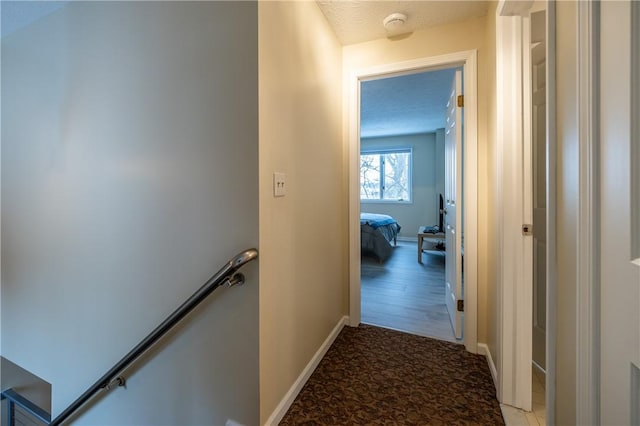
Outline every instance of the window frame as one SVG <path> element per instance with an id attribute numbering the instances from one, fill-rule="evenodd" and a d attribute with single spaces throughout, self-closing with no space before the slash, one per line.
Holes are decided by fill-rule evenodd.
<path id="1" fill-rule="evenodd" d="M 380 198 L 376 199 L 364 199 L 360 197 L 360 203 L 393 204 L 413 204 L 413 146 L 398 146 L 400 147 L 388 148 L 369 148 L 361 149 L 359 161 L 361 167 L 362 155 L 377 155 L 381 156 L 393 153 L 404 153 L 409 154 L 407 178 L 408 196 L 408 200 L 390 199 L 384 199 L 385 174 L 385 162 L 382 161 L 380 173 Z M 362 181 L 360 175 L 360 194 L 362 194 Z"/>

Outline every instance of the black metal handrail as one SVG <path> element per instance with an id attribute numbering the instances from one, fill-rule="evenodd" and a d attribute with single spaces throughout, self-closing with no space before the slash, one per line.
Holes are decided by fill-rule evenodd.
<path id="1" fill-rule="evenodd" d="M 217 288 L 224 285 L 231 286 L 244 283 L 244 276 L 236 271 L 244 265 L 258 256 L 257 249 L 249 249 L 238 254 L 228 262 L 185 302 L 180 306 L 165 320 L 80 396 L 55 418 L 51 421 L 48 413 L 23 398 L 12 390 L 2 392 L 3 398 L 11 398 L 10 402 L 21 406 L 46 424 L 58 426 L 67 419 L 101 390 L 108 390 L 116 385 L 123 386 L 126 380 L 121 375 L 132 363 L 146 351 Z"/>
<path id="2" fill-rule="evenodd" d="M 6 411 L 7 425 L 12 426 L 15 422 L 15 407 L 16 405 L 20 407 L 38 420 L 45 424 L 49 424 L 51 417 L 49 413 L 24 397 L 11 388 L 3 391 L 0 394 L 0 400 L 7 400 L 7 406 Z"/>

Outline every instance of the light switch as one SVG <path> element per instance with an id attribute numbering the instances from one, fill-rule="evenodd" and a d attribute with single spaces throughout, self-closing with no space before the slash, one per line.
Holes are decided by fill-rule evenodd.
<path id="1" fill-rule="evenodd" d="M 275 172 L 273 180 L 274 192 L 274 197 L 282 197 L 286 195 L 286 174 L 281 172 Z"/>

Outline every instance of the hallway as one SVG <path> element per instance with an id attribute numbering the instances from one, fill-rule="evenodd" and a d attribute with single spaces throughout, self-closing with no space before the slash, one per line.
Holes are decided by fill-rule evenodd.
<path id="1" fill-rule="evenodd" d="M 467 352 L 463 346 L 437 340 L 366 325 L 355 327 L 345 327 L 316 369 L 282 420 L 281 425 L 313 424 L 324 425 L 416 424 L 443 425 L 457 424 L 500 425 L 504 423 L 491 376 L 485 357 Z"/>
<path id="2" fill-rule="evenodd" d="M 312 423 L 473 423 L 494 408 L 496 386 L 502 404 L 530 410 L 529 421 L 561 425 L 640 424 L 640 1 L 310 1 L 153 2 L 1 1 L 1 128 L 1 356 L 42 378 L 52 390 L 46 409 L 57 416 L 109 367 L 240 250 L 256 248 L 261 257 L 242 272 L 246 285 L 223 288 L 192 313 L 153 356 L 145 355 L 124 389 L 114 389 L 78 416 L 78 424 L 213 424 L 276 425 L 289 410 Z M 362 135 L 362 95 L 369 81 L 462 65 L 464 94 L 451 90 L 463 118 L 461 197 L 444 198 L 463 218 L 452 228 L 464 248 L 464 292 L 448 261 L 449 305 L 455 324 L 464 326 L 464 341 L 453 342 L 442 304 L 426 297 L 444 298 L 435 255 L 425 256 L 424 268 L 416 262 L 416 243 L 401 243 L 387 264 L 361 262 L 358 224 L 361 200 L 358 169 L 365 139 L 378 138 L 377 151 L 401 148 L 381 140 L 407 136 L 403 149 L 412 153 L 404 194 L 375 201 L 403 224 L 402 238 L 415 238 L 419 224 L 433 224 L 441 209 L 420 204 L 420 196 L 436 201 L 439 172 L 431 167 L 440 151 L 425 160 L 411 127 Z M 545 381 L 530 375 L 531 362 L 544 354 Z M 406 221 L 395 213 L 422 206 L 422 210 Z M 479 364 L 476 373 L 451 363 Z M 417 172 L 434 169 L 423 183 Z M 406 91 L 431 97 L 414 87 Z"/>

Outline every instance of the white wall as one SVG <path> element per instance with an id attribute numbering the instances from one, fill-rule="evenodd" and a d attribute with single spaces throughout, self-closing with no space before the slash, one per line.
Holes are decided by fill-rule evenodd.
<path id="1" fill-rule="evenodd" d="M 184 2 L 72 2 L 65 8 L 2 40 L 2 355 L 52 383 L 54 415 L 61 411 L 210 277 L 231 256 L 258 243 L 258 134 L 257 5 L 253 3 Z M 219 290 L 189 316 L 185 322 L 128 375 L 127 389 L 117 388 L 95 404 L 76 424 L 223 424 L 229 417 L 247 425 L 259 422 L 258 355 L 258 288 L 257 263 L 245 269 L 248 281 L 243 287 Z"/>
<path id="2" fill-rule="evenodd" d="M 629 194 L 640 189 L 632 179 L 631 167 L 639 167 L 630 161 L 632 150 L 631 121 L 640 118 L 631 116 L 630 106 L 631 80 L 631 56 L 630 1 L 601 3 L 600 114 L 601 227 L 600 308 L 601 321 L 600 326 L 600 371 L 601 424 L 639 424 L 640 384 L 637 380 L 640 363 L 640 267 L 631 263 L 632 231 L 631 220 L 633 209 Z"/>
<path id="3" fill-rule="evenodd" d="M 439 205 L 438 196 L 438 184 L 444 185 L 444 138 L 440 141 L 442 146 L 438 148 L 436 133 L 428 133 L 424 134 L 386 137 L 368 138 L 361 139 L 361 151 L 380 149 L 408 147 L 413 148 L 412 177 L 412 203 L 366 202 L 361 202 L 361 212 L 387 214 L 396 218 L 401 226 L 400 236 L 416 238 L 418 227 L 426 225 L 437 225 Z"/>
<path id="4" fill-rule="evenodd" d="M 259 20 L 260 188 L 260 247 L 261 257 L 260 280 L 260 379 L 261 423 L 265 422 L 347 310 L 348 241 L 346 195 L 344 188 L 346 180 L 342 170 L 341 47 L 316 2 L 259 2 Z M 286 172 L 287 195 L 278 199 L 273 196 L 272 176 L 274 172 Z"/>

